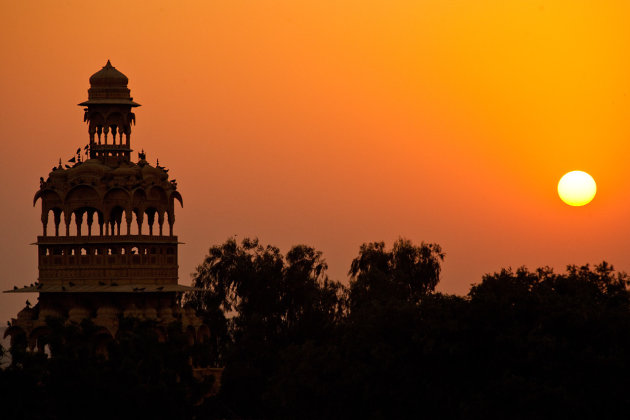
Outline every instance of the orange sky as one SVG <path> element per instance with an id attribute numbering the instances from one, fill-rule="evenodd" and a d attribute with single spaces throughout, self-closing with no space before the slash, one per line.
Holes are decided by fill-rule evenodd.
<path id="1" fill-rule="evenodd" d="M 329 276 L 345 281 L 348 267 L 363 241 L 392 241 L 398 237 L 441 243 L 447 254 L 440 291 L 462 294 L 485 273 L 505 267 L 596 263 L 606 259 L 620 269 L 630 270 L 630 181 L 626 170 L 630 147 L 630 57 L 630 3 L 623 1 L 522 1 L 518 0 L 330 1 L 109 1 L 105 3 L 73 1 L 0 2 L 0 151 L 3 201 L 0 222 L 4 240 L 0 245 L 1 289 L 31 283 L 37 276 L 36 249 L 29 245 L 40 232 L 40 209 L 30 206 L 41 175 L 45 177 L 59 157 L 67 159 L 89 140 L 79 103 L 87 98 L 88 78 L 109 60 L 129 77 L 132 96 L 140 104 L 131 147 L 145 150 L 152 164 L 157 157 L 177 180 L 186 206 L 177 212 L 176 233 L 185 244 L 180 247 L 180 283 L 189 284 L 190 275 L 211 244 L 221 243 L 230 235 L 255 236 L 286 251 L 292 244 L 307 243 L 323 251 L 330 265 Z M 585 208 L 570 208 L 558 199 L 555 188 L 561 174 L 574 169 L 588 171 L 598 183 L 598 196 Z M 29 295 L 0 295 L 0 320 L 15 315 Z"/>

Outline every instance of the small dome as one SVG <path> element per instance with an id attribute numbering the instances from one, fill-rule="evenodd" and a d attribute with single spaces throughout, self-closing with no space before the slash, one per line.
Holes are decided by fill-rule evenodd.
<path id="1" fill-rule="evenodd" d="M 128 78 L 122 73 L 112 66 L 109 59 L 105 66 L 100 70 L 91 76 L 89 80 L 91 85 L 88 91 L 88 100 L 78 105 L 83 106 L 102 104 L 114 104 L 129 105 L 133 107 L 140 105 L 133 101 L 130 95 L 130 91 L 127 86 L 128 82 Z"/>
<path id="2" fill-rule="evenodd" d="M 100 70 L 91 76 L 89 80 L 92 87 L 98 86 L 115 87 L 127 87 L 128 82 L 128 78 L 122 73 L 112 66 L 110 61 L 108 60 L 105 66 Z"/>

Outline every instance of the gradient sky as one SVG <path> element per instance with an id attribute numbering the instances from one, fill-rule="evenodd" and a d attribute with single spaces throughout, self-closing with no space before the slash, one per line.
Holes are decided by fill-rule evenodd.
<path id="1" fill-rule="evenodd" d="M 345 281 L 350 262 L 364 241 L 385 240 L 389 245 L 398 237 L 440 243 L 447 254 L 439 291 L 462 294 L 485 273 L 508 267 L 549 265 L 561 270 L 566 264 L 608 261 L 620 270 L 630 270 L 630 180 L 627 167 L 630 154 L 630 24 L 629 1 L 414 0 L 350 1 L 305 0 L 269 1 L 53 1 L 4 1 L 0 3 L 0 174 L 2 186 L 0 261 L 2 290 L 33 282 L 37 277 L 36 248 L 30 245 L 41 231 L 40 208 L 30 204 L 40 181 L 60 157 L 65 160 L 89 140 L 79 103 L 87 98 L 88 78 L 108 61 L 129 77 L 132 96 L 140 104 L 131 147 L 145 150 L 150 163 L 158 158 L 178 182 L 186 206 L 177 212 L 176 233 L 185 244 L 180 247 L 180 283 L 186 284 L 210 245 L 220 243 L 230 236 L 255 236 L 286 251 L 292 244 L 307 243 L 324 252 L 331 278 Z M 572 208 L 560 202 L 555 188 L 563 173 L 577 169 L 589 172 L 598 183 L 598 196 L 585 208 Z M 0 320 L 15 316 L 27 297 L 33 302 L 36 295 L 0 295 Z"/>

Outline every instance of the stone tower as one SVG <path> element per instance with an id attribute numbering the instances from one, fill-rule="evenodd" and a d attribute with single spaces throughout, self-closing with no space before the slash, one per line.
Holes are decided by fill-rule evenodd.
<path id="1" fill-rule="evenodd" d="M 175 200 L 184 205 L 175 180 L 169 180 L 168 169 L 148 163 L 142 151 L 137 162 L 131 162 L 131 128 L 135 121 L 133 109 L 139 106 L 130 95 L 127 77 L 108 63 L 90 78 L 89 99 L 79 105 L 85 108 L 84 121 L 88 123 L 89 143 L 84 147 L 80 147 L 68 162 L 54 167 L 46 179 L 40 177 L 40 187 L 34 198 L 34 205 L 41 200 L 42 235 L 37 237 L 39 280 L 34 284 L 6 292 L 13 293 L 39 293 L 38 304 L 24 308 L 6 331 L 6 335 L 25 334 L 31 348 L 39 347 L 38 337 L 46 333 L 46 318 L 50 316 L 64 319 L 68 322 L 78 322 L 87 318 L 103 328 L 103 333 L 115 338 L 119 316 L 131 316 L 155 320 L 160 327 L 179 320 L 194 341 L 209 333 L 192 310 L 181 310 L 177 304 L 177 294 L 192 289 L 178 284 L 178 239 L 173 232 L 175 220 Z"/>

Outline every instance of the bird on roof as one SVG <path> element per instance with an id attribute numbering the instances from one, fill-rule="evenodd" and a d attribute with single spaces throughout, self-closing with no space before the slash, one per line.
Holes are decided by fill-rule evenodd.
<path id="1" fill-rule="evenodd" d="M 14 285 L 13 290 L 18 290 L 18 287 Z"/>
<path id="2" fill-rule="evenodd" d="M 25 300 L 27 301 L 25 302 L 27 307 L 30 308 L 31 304 L 29 300 Z"/>

